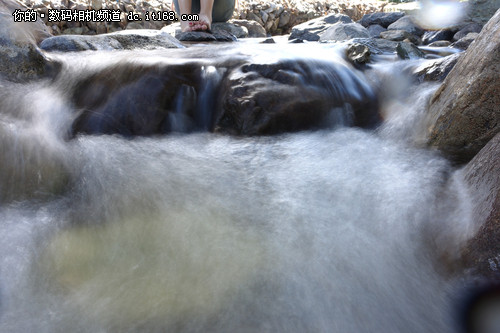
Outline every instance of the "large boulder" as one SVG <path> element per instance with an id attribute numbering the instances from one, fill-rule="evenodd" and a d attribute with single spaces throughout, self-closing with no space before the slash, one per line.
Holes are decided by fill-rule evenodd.
<path id="1" fill-rule="evenodd" d="M 175 48 L 181 48 L 185 47 L 180 42 L 164 31 L 141 29 L 143 30 L 126 30 L 113 33 L 93 36 L 83 35 L 61 35 L 45 39 L 40 46 L 43 50 L 50 51 L 64 51 L 68 52 L 75 51 L 102 50 L 145 49 L 145 50 Z"/>
<path id="2" fill-rule="evenodd" d="M 306 62 L 298 60 L 287 60 L 269 64 L 245 64 L 231 73 L 225 83 L 223 99 L 222 114 L 217 118 L 215 131 L 239 135 L 266 135 L 338 125 L 372 127 L 379 123 L 378 102 L 374 92 L 369 88 L 342 62 L 332 63 Z"/>
<path id="3" fill-rule="evenodd" d="M 467 165 L 464 170 L 465 179 L 473 202 L 473 221 L 478 231 L 475 234 L 468 242 L 462 253 L 462 258 L 466 267 L 473 268 L 475 272 L 484 275 L 500 274 L 500 134 L 497 134 Z"/>
<path id="4" fill-rule="evenodd" d="M 467 51 L 466 55 L 460 58 L 441 86 L 435 93 L 431 99 L 428 112 L 429 116 L 428 143 L 432 146 L 436 147 L 457 162 L 467 162 L 490 140 L 500 131 L 500 82 L 499 78 L 500 66 L 500 9 L 483 29 L 481 33 Z"/>
<path id="5" fill-rule="evenodd" d="M 39 22 L 15 22 L 12 13 L 17 9 L 25 11 L 27 8 L 16 2 L 8 0 L 0 0 L 0 75 L 10 80 L 19 81 L 42 78 L 53 72 L 58 66 L 45 56 L 37 46 L 37 42 L 49 36 L 50 36 L 45 25 Z"/>
<path id="6" fill-rule="evenodd" d="M 223 54 L 213 58 L 174 60 L 163 59 L 158 62 L 145 60 L 143 64 L 118 58 L 114 64 L 79 76 L 76 84 L 68 89 L 72 104 L 81 111 L 73 125 L 73 133 L 102 134 L 121 134 L 127 136 L 144 136 L 162 134 L 174 131 L 186 132 L 193 131 L 214 131 L 240 135 L 260 135 L 312 129 L 338 125 L 372 127 L 379 123 L 378 101 L 375 93 L 344 60 L 318 62 L 308 59 L 283 60 L 270 63 L 255 63 L 252 57 L 231 55 L 224 58 Z M 190 56 L 189 49 L 175 54 Z"/>
<path id="7" fill-rule="evenodd" d="M 424 32 L 424 30 L 417 25 L 411 17 L 412 16 L 403 16 L 403 17 L 388 26 L 387 30 L 402 30 L 406 31 L 411 34 L 418 36 L 422 36 Z"/>
<path id="8" fill-rule="evenodd" d="M 468 3 L 467 17 L 466 19 L 471 22 L 475 22 L 481 24 L 485 24 L 495 13 L 500 7 L 500 0 L 469 0 Z"/>
<path id="9" fill-rule="evenodd" d="M 377 12 L 375 13 L 365 14 L 359 22 L 359 23 L 365 27 L 372 25 L 379 25 L 386 28 L 391 24 L 402 18 L 406 14 L 402 12 Z"/>
<path id="10" fill-rule="evenodd" d="M 291 40 L 296 39 L 300 39 L 310 41 L 316 41 L 320 40 L 320 35 L 334 24 L 338 22 L 345 23 L 353 23 L 349 16 L 340 14 L 331 14 L 326 16 L 311 20 L 298 25 L 293 28 L 289 38 Z"/>
<path id="11" fill-rule="evenodd" d="M 357 23 L 340 23 L 340 22 L 333 25 L 323 32 L 320 37 L 320 41 L 342 41 L 351 39 L 356 38 L 369 38 L 370 36 L 368 30 L 361 25 Z"/>

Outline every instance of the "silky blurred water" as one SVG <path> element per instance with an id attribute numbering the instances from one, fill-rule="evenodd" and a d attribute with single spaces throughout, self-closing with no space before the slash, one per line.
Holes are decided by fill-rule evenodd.
<path id="1" fill-rule="evenodd" d="M 385 123 L 375 131 L 338 127 L 326 130 L 267 137 L 242 138 L 205 133 L 181 134 L 133 139 L 110 135 L 66 137 L 73 109 L 59 86 L 14 86 L 2 82 L 1 150 L 2 160 L 0 223 L 0 332 L 432 332 L 455 332 L 454 303 L 461 287 L 446 272 L 442 258 L 453 259 L 471 232 L 467 194 L 459 176 L 439 154 L 419 147 L 418 141 L 426 99 L 437 87 L 433 85 L 385 96 L 383 108 Z M 375 69 L 380 78 L 391 69 Z M 388 87 L 395 79 L 378 82 Z"/>

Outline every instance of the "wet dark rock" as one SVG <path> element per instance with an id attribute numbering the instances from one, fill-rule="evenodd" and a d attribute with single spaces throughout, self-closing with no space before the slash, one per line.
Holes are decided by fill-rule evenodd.
<path id="1" fill-rule="evenodd" d="M 354 44 L 349 44 L 346 49 L 346 56 L 349 60 L 351 62 L 356 65 L 360 64 L 364 64 L 370 61 L 371 52 L 369 47 L 365 45 L 358 43 L 352 43 Z"/>
<path id="2" fill-rule="evenodd" d="M 418 44 L 421 40 L 416 36 L 404 30 L 388 30 L 379 34 L 381 38 L 393 41 L 400 41 L 409 40 L 413 43 Z"/>
<path id="3" fill-rule="evenodd" d="M 289 38 L 290 40 L 295 39 L 299 39 L 310 41 L 316 41 L 320 40 L 321 34 L 334 24 L 338 22 L 345 23 L 354 23 L 347 15 L 337 14 L 331 14 L 326 16 L 311 20 L 303 23 L 294 27 L 293 28 Z"/>
<path id="4" fill-rule="evenodd" d="M 253 38 L 257 38 L 266 37 L 267 36 L 265 28 L 261 25 L 255 21 L 247 20 L 230 20 L 229 23 L 231 23 L 237 26 L 245 27 L 246 28 L 248 32 L 248 36 L 247 37 Z M 238 38 L 242 38 L 243 37 L 235 36 Z"/>
<path id="5" fill-rule="evenodd" d="M 451 45 L 453 47 L 464 50 L 468 49 L 468 48 L 472 42 L 476 39 L 479 34 L 477 33 L 468 33 L 466 36 L 460 39 Z"/>
<path id="6" fill-rule="evenodd" d="M 200 64 L 164 65 L 139 65 L 123 62 L 83 77 L 73 89 L 71 101 L 79 110 L 84 110 L 73 124 L 73 133 L 102 134 L 119 134 L 127 136 L 159 134 L 177 130 L 187 131 L 202 128 L 204 124 L 199 123 L 196 113 L 199 108 L 197 101 L 202 90 L 201 81 L 202 73 Z M 180 117 L 175 117 L 176 110 Z"/>
<path id="7" fill-rule="evenodd" d="M 375 94 L 363 87 L 363 83 L 358 79 L 341 64 L 321 63 L 309 64 L 299 60 L 291 61 L 287 60 L 272 64 L 252 64 L 244 65 L 231 73 L 225 83 L 223 99 L 223 111 L 217 121 L 215 131 L 240 135 L 266 135 L 325 127 L 337 124 L 347 124 L 364 127 L 372 127 L 379 123 L 378 103 Z M 349 79 L 344 81 L 343 75 L 347 75 Z M 335 82 L 335 88 L 331 86 L 331 82 Z"/>
<path id="8" fill-rule="evenodd" d="M 402 12 L 390 12 L 386 13 L 382 12 L 376 12 L 378 13 L 365 14 L 359 22 L 359 23 L 365 27 L 372 25 L 379 25 L 386 28 L 391 24 L 402 18 L 406 14 Z"/>
<path id="9" fill-rule="evenodd" d="M 453 31 L 449 30 L 441 30 L 437 31 L 426 31 L 422 37 L 422 43 L 426 45 L 438 41 L 442 41 L 444 40 L 451 41 L 454 35 Z"/>
<path id="10" fill-rule="evenodd" d="M 105 50 L 140 49 L 150 50 L 154 49 L 183 48 L 184 46 L 168 34 L 164 32 L 156 30 L 128 30 L 107 34 L 93 36 L 85 35 L 61 35 L 45 39 L 40 46 L 43 50 L 50 51 L 65 51 L 65 52 L 94 50 L 105 51 Z"/>
<path id="11" fill-rule="evenodd" d="M 322 41 L 342 41 L 351 39 L 356 38 L 369 38 L 370 36 L 368 30 L 361 25 L 357 23 L 339 23 L 334 24 L 322 33 L 319 40 Z"/>
<path id="12" fill-rule="evenodd" d="M 414 23 L 414 22 L 410 16 L 405 16 L 388 26 L 388 30 L 402 30 L 406 31 L 411 34 L 418 36 L 422 36 L 424 32 L 424 30 Z"/>
<path id="13" fill-rule="evenodd" d="M 474 236 L 468 242 L 462 252 L 462 259 L 466 267 L 474 269 L 474 273 L 486 276 L 498 275 L 500 271 L 500 169 L 500 133 L 493 137 L 467 165 L 464 170 L 465 180 L 469 190 L 473 205 L 473 220 L 477 231 Z"/>
<path id="14" fill-rule="evenodd" d="M 470 33 L 477 33 L 481 32 L 483 26 L 477 23 L 470 23 L 461 28 L 458 32 L 455 33 L 453 37 L 453 41 L 457 41 L 465 36 Z"/>
<path id="15" fill-rule="evenodd" d="M 73 133 L 102 134 L 119 134 L 127 136 L 142 136 L 163 134 L 175 131 L 215 131 L 240 135 L 261 135 L 320 128 L 337 124 L 349 126 L 371 127 L 379 124 L 378 101 L 376 95 L 352 70 L 341 58 L 336 62 L 319 62 L 299 60 L 285 60 L 269 64 L 254 64 L 250 58 L 240 57 L 232 58 L 191 60 L 182 63 L 170 62 L 139 64 L 133 61 L 120 63 L 82 75 L 76 86 L 71 88 L 71 101 L 75 108 L 83 111 L 73 124 Z"/>
<path id="16" fill-rule="evenodd" d="M 490 140 L 500 131 L 500 114 L 499 110 L 500 100 L 500 81 L 497 76 L 500 70 L 500 9 L 483 29 L 475 41 L 469 48 L 464 56 L 460 58 L 443 83 L 431 99 L 429 109 L 428 143 L 442 151 L 450 158 L 459 163 L 468 162 Z"/>
<path id="17" fill-rule="evenodd" d="M 276 43 L 274 39 L 272 38 L 268 38 L 264 40 L 260 43 L 265 44 L 274 44 Z"/>
<path id="18" fill-rule="evenodd" d="M 402 59 L 414 59 L 423 58 L 425 57 L 425 53 L 421 51 L 418 47 L 411 43 L 405 42 L 399 42 L 397 46 L 396 51 L 398 56 Z"/>
<path id="19" fill-rule="evenodd" d="M 376 38 L 380 37 L 380 33 L 385 31 L 388 30 L 380 25 L 376 24 L 374 25 L 369 25 L 367 29 L 370 35 L 370 37 L 374 37 Z"/>
<path id="20" fill-rule="evenodd" d="M 300 39 L 301 38 L 297 38 L 295 39 L 289 40 L 289 43 L 293 44 L 298 43 L 304 43 L 304 40 Z"/>
<path id="21" fill-rule="evenodd" d="M 443 81 L 457 62 L 460 57 L 463 56 L 463 53 L 456 53 L 442 58 L 430 60 L 422 65 L 415 69 L 414 74 L 418 77 L 420 81 Z"/>

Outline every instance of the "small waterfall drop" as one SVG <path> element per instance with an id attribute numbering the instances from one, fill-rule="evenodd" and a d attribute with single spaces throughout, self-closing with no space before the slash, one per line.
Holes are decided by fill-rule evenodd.
<path id="1" fill-rule="evenodd" d="M 307 88 L 321 96 L 343 96 L 340 105 L 328 100 L 324 110 L 347 110 L 322 129 L 269 136 L 235 136 L 210 133 L 222 100 L 216 99 L 229 72 L 221 68 L 208 49 L 195 56 L 168 61 L 158 53 L 137 53 L 133 61 L 116 58 L 97 61 L 97 55 L 86 55 L 77 69 L 74 56 L 58 56 L 66 74 L 51 81 L 21 87 L 1 82 L 0 125 L 2 163 L 0 169 L 0 332 L 22 333 L 27 332 L 334 332 L 457 332 L 454 303 L 461 292 L 460 280 L 447 274 L 443 258 L 451 259 L 471 233 L 467 195 L 460 177 L 444 158 L 419 146 L 416 128 L 423 110 L 425 97 L 437 87 L 430 86 L 409 90 L 407 98 L 377 97 L 373 82 L 343 61 L 325 63 L 325 53 L 314 59 L 283 57 L 285 69 L 276 70 L 274 59 L 246 68 L 239 50 L 226 50 L 220 54 L 232 61 L 226 68 L 239 68 L 230 79 L 235 82 L 245 74 L 281 84 L 303 80 Z M 367 100 L 384 114 L 384 122 L 373 130 L 339 125 L 359 122 L 349 112 Z M 375 77 L 397 69 L 374 68 Z M 176 80 L 175 89 L 166 89 L 169 80 Z M 381 90 L 391 80 L 379 80 Z M 235 84 L 235 96 L 243 90 Z M 332 114 L 320 119 L 328 123 Z M 292 54 L 295 46 L 282 52 Z M 366 124 L 374 114 L 367 113 Z"/>

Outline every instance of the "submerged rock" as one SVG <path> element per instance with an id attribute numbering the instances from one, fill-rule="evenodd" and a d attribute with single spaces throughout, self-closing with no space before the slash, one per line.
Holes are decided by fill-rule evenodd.
<path id="1" fill-rule="evenodd" d="M 465 56 L 461 57 L 442 85 L 431 99 L 429 109 L 428 143 L 442 151 L 456 162 L 465 162 L 469 160 L 490 140 L 500 131 L 500 114 L 499 110 L 500 100 L 500 81 L 497 76 L 500 71 L 500 9 L 488 23 L 468 50 Z"/>
<path id="2" fill-rule="evenodd" d="M 475 272 L 486 276 L 500 273 L 500 166 L 500 134 L 497 134 L 467 165 L 464 170 L 465 178 L 474 205 L 473 212 L 473 219 L 475 226 L 478 230 L 473 238 L 469 240 L 466 247 L 462 252 L 462 258 L 467 268 L 473 268 Z"/>

